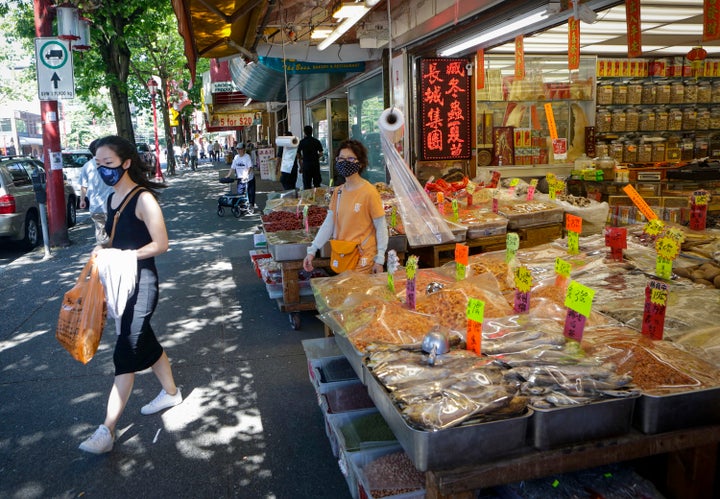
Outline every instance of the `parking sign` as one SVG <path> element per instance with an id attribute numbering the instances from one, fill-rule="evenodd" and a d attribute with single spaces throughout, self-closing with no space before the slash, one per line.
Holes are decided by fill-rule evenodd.
<path id="1" fill-rule="evenodd" d="M 55 37 L 43 37 L 35 39 L 38 88 L 38 95 L 40 100 L 74 99 L 74 85 L 72 51 L 69 42 Z"/>

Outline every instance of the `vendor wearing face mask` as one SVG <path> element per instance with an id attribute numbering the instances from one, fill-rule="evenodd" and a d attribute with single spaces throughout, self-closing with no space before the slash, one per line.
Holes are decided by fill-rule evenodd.
<path id="1" fill-rule="evenodd" d="M 360 175 L 368 163 L 367 151 L 364 145 L 356 140 L 345 140 L 340 144 L 335 166 L 337 172 L 345 178 L 345 183 L 334 190 L 330 202 L 327 216 L 308 250 L 302 266 L 307 271 L 312 271 L 314 258 L 318 249 L 323 247 L 331 238 L 346 241 L 354 241 L 360 244 L 361 254 L 355 272 L 374 273 L 382 272 L 388 241 L 388 235 L 383 204 L 377 189 Z"/>

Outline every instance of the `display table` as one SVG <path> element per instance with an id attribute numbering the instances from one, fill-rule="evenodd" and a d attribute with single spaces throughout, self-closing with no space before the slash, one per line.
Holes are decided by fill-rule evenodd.
<path id="1" fill-rule="evenodd" d="M 456 242 L 424 247 L 409 247 L 408 254 L 417 255 L 422 266 L 434 268 L 454 260 Z M 562 223 L 551 224 L 524 228 L 509 231 L 518 233 L 520 240 L 520 248 L 530 247 L 549 242 L 562 237 Z M 486 252 L 504 250 L 506 246 L 506 234 L 502 234 L 466 240 L 460 243 L 470 247 L 470 255 Z"/>
<path id="2" fill-rule="evenodd" d="M 276 262 L 281 271 L 282 278 L 283 294 L 282 298 L 276 298 L 280 311 L 289 313 L 290 322 L 295 330 L 300 329 L 300 317 L 299 312 L 304 311 L 315 310 L 315 301 L 313 296 L 300 296 L 300 287 L 298 271 L 303 268 L 303 260 L 290 260 Z M 317 267 L 326 267 L 330 265 L 330 258 L 314 258 L 313 265 Z"/>
<path id="3" fill-rule="evenodd" d="M 664 475 L 673 498 L 708 498 L 713 497 L 718 447 L 720 440 L 720 424 L 652 435 L 645 435 L 635 430 L 628 434 L 613 438 L 591 441 L 546 451 L 528 449 L 514 457 L 500 459 L 484 464 L 447 470 L 426 472 L 426 498 L 431 499 L 445 498 L 462 499 L 476 497 L 476 490 L 497 485 L 538 478 L 551 475 L 662 454 L 668 454 L 667 469 Z"/>

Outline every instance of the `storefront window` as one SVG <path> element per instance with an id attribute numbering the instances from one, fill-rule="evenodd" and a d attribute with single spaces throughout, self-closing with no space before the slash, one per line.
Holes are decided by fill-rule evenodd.
<path id="1" fill-rule="evenodd" d="M 385 159 L 382 150 L 378 122 L 380 115 L 384 109 L 382 72 L 348 89 L 348 102 L 349 128 L 350 138 L 361 140 L 368 149 L 369 165 L 363 176 L 371 182 L 387 182 Z"/>

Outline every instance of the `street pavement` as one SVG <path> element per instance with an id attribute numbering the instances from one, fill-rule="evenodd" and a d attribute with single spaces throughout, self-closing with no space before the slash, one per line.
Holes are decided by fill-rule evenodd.
<path id="1" fill-rule="evenodd" d="M 117 429 L 117 439 L 112 453 L 95 457 L 76 448 L 102 422 L 113 375 L 114 324 L 108 324 L 96 356 L 85 366 L 72 359 L 53 337 L 62 295 L 72 287 L 94 244 L 94 231 L 87 212 L 79 212 L 79 225 L 69 230 L 71 246 L 53 249 L 53 258 L 43 259 L 42 247 L 13 260 L 0 260 L 0 497 L 7 498 L 294 498 L 349 498 L 348 488 L 330 448 L 317 398 L 309 381 L 302 339 L 323 337 L 323 326 L 311 312 L 302 312 L 301 330 L 295 331 L 253 271 L 249 256 L 259 215 L 236 218 L 229 214 L 217 216 L 217 199 L 228 187 L 218 182 L 218 172 L 228 169 L 226 164 L 204 162 L 197 171 L 182 170 L 168 180 L 160 198 L 170 238 L 170 251 L 157 258 L 160 278 L 160 302 L 151 322 L 171 361 L 176 381 L 185 395 L 183 404 L 156 415 L 141 416 L 140 407 L 155 397 L 161 387 L 150 370 L 138 374 L 131 397 Z M 257 174 L 257 204 L 262 207 L 268 191 L 281 189 L 279 182 L 262 181 Z"/>

